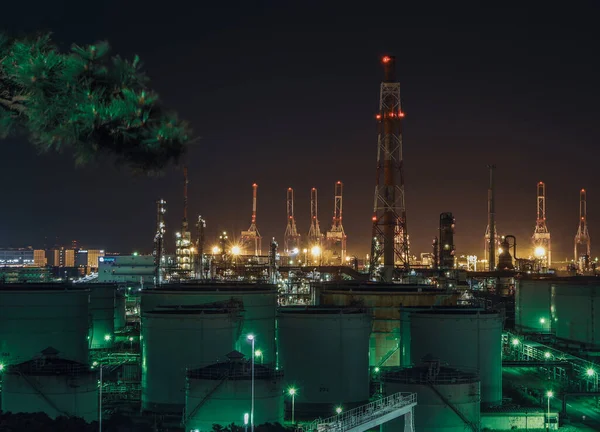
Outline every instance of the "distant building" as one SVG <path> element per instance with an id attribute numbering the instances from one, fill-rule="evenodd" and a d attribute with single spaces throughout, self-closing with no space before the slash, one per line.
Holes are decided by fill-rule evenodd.
<path id="1" fill-rule="evenodd" d="M 127 284 L 131 286 L 150 286 L 154 284 L 155 271 L 154 262 L 154 257 L 151 255 L 137 255 L 132 255 L 104 256 L 98 258 L 98 282 L 109 282 Z"/>
<path id="2" fill-rule="evenodd" d="M 48 250 L 46 254 L 47 261 L 49 266 L 54 267 L 75 267 L 75 250 L 71 249 L 66 249 L 62 246 L 61 248 Z"/>
<path id="3" fill-rule="evenodd" d="M 30 267 L 25 266 L 21 267 L 0 267 L 0 283 L 24 283 L 47 282 L 51 281 L 51 275 L 48 268 L 44 267 Z"/>
<path id="4" fill-rule="evenodd" d="M 34 266 L 34 250 L 31 248 L 20 248 L 18 249 L 0 249 L 0 267 L 8 266 L 12 267 L 25 266 Z"/>
<path id="5" fill-rule="evenodd" d="M 44 250 L 34 250 L 34 266 L 39 267 L 45 267 L 47 264 L 46 251 Z"/>
<path id="6" fill-rule="evenodd" d="M 89 249 L 87 250 L 77 250 L 75 258 L 75 265 L 76 267 L 84 269 L 84 273 L 94 272 L 97 271 L 99 264 L 99 258 L 105 256 L 105 250 L 100 250 Z"/>

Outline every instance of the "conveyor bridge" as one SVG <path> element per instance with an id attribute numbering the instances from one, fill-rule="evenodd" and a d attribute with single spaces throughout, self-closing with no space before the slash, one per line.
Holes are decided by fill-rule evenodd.
<path id="1" fill-rule="evenodd" d="M 412 413 L 414 408 L 417 404 L 417 393 L 402 393 L 400 392 L 353 409 L 325 419 L 318 419 L 309 424 L 305 425 L 298 430 L 301 432 L 364 432 L 371 429 L 402 416 L 405 416 L 404 432 L 414 432 Z"/>

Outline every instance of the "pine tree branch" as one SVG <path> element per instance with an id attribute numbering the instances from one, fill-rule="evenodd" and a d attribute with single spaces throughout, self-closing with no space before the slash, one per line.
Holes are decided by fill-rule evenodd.
<path id="1" fill-rule="evenodd" d="M 17 103 L 14 102 L 14 100 L 9 100 L 1 98 L 0 99 L 0 104 L 4 106 L 8 109 L 11 110 L 17 111 L 18 113 L 22 114 L 26 112 L 26 108 L 24 105 Z"/>

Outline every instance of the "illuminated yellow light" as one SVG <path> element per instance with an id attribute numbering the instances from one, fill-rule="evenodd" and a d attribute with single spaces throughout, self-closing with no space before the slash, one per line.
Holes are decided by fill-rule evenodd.
<path id="1" fill-rule="evenodd" d="M 534 249 L 534 254 L 537 258 L 541 258 L 545 256 L 546 254 L 545 248 L 541 246 L 539 246 Z"/>
<path id="2" fill-rule="evenodd" d="M 311 255 L 315 256 L 319 256 L 321 253 L 321 248 L 318 246 L 313 246 L 311 249 Z"/>
<path id="3" fill-rule="evenodd" d="M 220 252 L 220 248 L 218 246 L 214 246 L 212 249 L 212 253 L 215 254 L 219 253 Z"/>
<path id="4" fill-rule="evenodd" d="M 241 253 L 241 249 L 238 245 L 232 247 L 231 252 L 234 255 L 240 255 Z"/>

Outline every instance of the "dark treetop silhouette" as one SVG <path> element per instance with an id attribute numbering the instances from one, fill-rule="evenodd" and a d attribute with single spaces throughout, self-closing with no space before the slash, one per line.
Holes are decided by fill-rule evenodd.
<path id="1" fill-rule="evenodd" d="M 71 149 L 77 163 L 85 163 L 105 152 L 134 170 L 148 172 L 162 169 L 172 161 L 177 162 L 185 151 L 191 133 L 187 124 L 161 106 L 156 93 L 147 88 L 148 79 L 141 70 L 138 56 L 131 61 L 109 55 L 109 44 L 104 42 L 84 47 L 73 45 L 70 53 L 61 53 L 51 40 L 49 35 L 21 38 L 11 38 L 0 34 L 0 138 L 12 134 L 27 134 L 41 151 Z"/>

